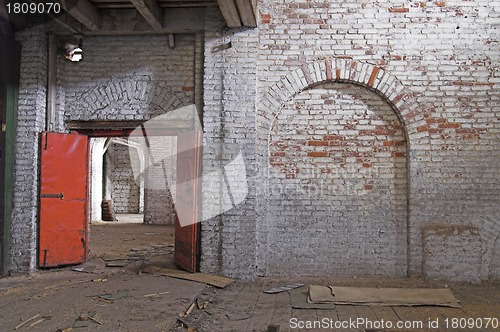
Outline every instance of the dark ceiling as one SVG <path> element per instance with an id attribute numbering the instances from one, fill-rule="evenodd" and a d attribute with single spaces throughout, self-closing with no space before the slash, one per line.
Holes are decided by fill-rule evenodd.
<path id="1" fill-rule="evenodd" d="M 220 12 L 229 28 L 247 27 L 252 28 L 257 26 L 256 20 L 257 0 L 56 0 L 60 4 L 61 12 L 44 13 L 44 22 L 48 22 L 51 30 L 56 33 L 63 34 L 98 35 L 134 34 L 155 33 L 188 33 L 204 31 L 206 14 Z M 34 18 L 32 13 L 14 15 L 10 13 L 9 17 L 14 26 L 19 30 L 39 21 L 40 17 Z M 45 0 L 25 0 L 32 4 L 47 4 Z M 5 3 L 11 3 L 20 2 L 17 0 L 10 0 Z"/>

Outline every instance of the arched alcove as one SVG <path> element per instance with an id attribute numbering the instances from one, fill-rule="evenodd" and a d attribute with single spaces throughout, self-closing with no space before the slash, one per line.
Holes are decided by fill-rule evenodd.
<path id="1" fill-rule="evenodd" d="M 388 103 L 375 93 L 361 86 L 347 83 L 322 83 L 302 91 L 285 103 L 275 118 L 269 134 L 268 218 L 269 232 L 267 275 L 291 274 L 316 275 L 371 275 L 404 276 L 407 270 L 407 187 L 406 139 L 400 120 Z"/>
<path id="2" fill-rule="evenodd" d="M 412 228 L 408 208 L 410 200 L 409 152 L 412 142 L 429 139 L 427 129 L 420 125 L 413 93 L 407 89 L 394 77 L 378 66 L 348 59 L 329 58 L 314 63 L 306 64 L 283 77 L 275 84 L 267 88 L 257 104 L 257 157 L 261 172 L 268 179 L 257 196 L 257 270 L 264 275 L 290 273 L 298 271 L 297 261 L 309 270 L 303 274 L 371 275 L 407 275 L 412 270 L 419 270 L 422 251 L 410 244 L 419 240 L 419 231 Z M 368 130 L 365 136 L 378 137 L 375 131 L 380 130 L 380 136 L 393 136 L 398 139 L 384 138 L 379 146 L 364 147 L 370 149 L 381 148 L 376 159 L 388 158 L 388 162 L 392 165 L 386 176 L 401 181 L 392 185 L 371 183 L 358 172 L 359 179 L 352 180 L 350 200 L 346 206 L 339 200 L 328 203 L 314 198 L 301 200 L 282 198 L 273 201 L 273 177 L 279 173 L 282 181 L 277 183 L 283 192 L 291 192 L 283 186 L 283 182 L 291 182 L 295 189 L 302 191 L 306 185 L 297 174 L 318 171 L 330 172 L 326 164 L 345 164 L 347 159 L 357 165 L 369 164 L 374 171 L 373 163 L 362 155 L 340 156 L 336 159 L 333 150 L 321 151 L 341 142 L 347 143 L 344 137 L 336 137 L 332 128 L 319 129 L 314 133 L 314 127 L 329 122 L 324 119 L 309 124 L 313 130 L 312 134 L 295 133 L 295 137 L 285 129 L 288 150 L 279 152 L 279 142 L 272 133 L 279 125 L 292 128 L 290 121 L 283 117 L 289 112 L 295 113 L 301 111 L 294 108 L 296 103 L 302 101 L 304 105 L 322 100 L 333 105 L 340 100 L 332 100 L 332 94 L 320 92 L 319 98 L 309 98 L 307 94 L 314 93 L 332 84 L 356 86 L 358 98 L 348 97 L 350 105 L 364 104 L 365 110 L 359 112 L 366 114 L 374 102 L 384 109 L 383 114 L 392 114 L 392 118 L 383 126 Z M 294 140 L 306 148 L 304 170 L 276 159 L 293 153 Z M 347 216 L 338 229 L 330 228 L 330 233 L 337 234 L 337 238 L 329 237 L 333 241 L 343 242 L 351 251 L 342 252 L 340 244 L 333 253 L 325 235 L 327 231 L 321 220 L 335 219 L 341 220 Z M 335 270 L 335 257 L 343 259 L 346 270 L 350 261 L 360 268 L 365 263 L 373 261 L 367 269 L 357 268 L 352 272 Z M 393 224 L 388 228 L 381 227 L 386 211 L 380 201 L 382 197 L 376 190 L 387 191 L 385 202 L 393 201 L 386 224 Z M 387 249 L 383 241 L 374 246 L 365 243 L 375 243 L 369 238 L 388 231 L 387 238 L 397 234 Z M 282 231 L 286 233 L 286 219 L 296 225 L 293 238 L 285 238 L 276 242 L 277 234 Z M 352 118 L 337 124 L 346 136 L 357 136 L 346 121 L 361 120 Z M 316 158 L 325 158 L 325 167 L 307 167 L 308 161 Z M 380 225 L 369 223 L 369 213 L 378 213 L 377 219 Z M 371 212 L 363 210 L 365 198 L 370 196 Z M 316 114 L 303 114 L 303 121 L 315 121 Z M 352 228 L 349 222 L 355 215 L 362 224 Z M 288 251 L 289 261 L 276 253 Z M 377 264 L 385 264 L 383 271 L 377 271 Z M 398 122 L 397 132 L 388 130 Z M 360 140 L 352 140 L 353 145 L 358 147 Z M 366 239 L 352 240 L 355 236 L 367 237 Z M 297 212 L 305 203 L 309 208 Z M 315 237 L 324 239 L 314 245 Z M 345 174 L 356 174 L 352 168 L 352 173 L 344 169 Z M 364 97 L 359 97 L 359 91 L 364 91 Z M 344 192 L 349 181 L 344 181 Z M 309 222 L 302 222 L 305 217 L 309 218 Z M 362 125 L 374 126 L 368 122 Z M 343 235 L 352 237 L 347 240 Z M 296 160 L 301 160 L 298 154 Z"/>

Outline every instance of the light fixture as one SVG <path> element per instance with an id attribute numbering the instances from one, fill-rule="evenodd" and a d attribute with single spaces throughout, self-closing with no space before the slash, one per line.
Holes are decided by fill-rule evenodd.
<path id="1" fill-rule="evenodd" d="M 72 36 L 61 36 L 58 40 L 58 46 L 65 58 L 71 61 L 76 62 L 82 60 L 82 51 L 83 53 L 82 45 L 83 35 L 74 35 Z"/>
<path id="2" fill-rule="evenodd" d="M 66 43 L 64 46 L 64 53 L 65 58 L 71 61 L 76 62 L 80 61 L 82 58 L 82 54 L 83 50 L 77 45 L 75 45 L 71 43 Z"/>

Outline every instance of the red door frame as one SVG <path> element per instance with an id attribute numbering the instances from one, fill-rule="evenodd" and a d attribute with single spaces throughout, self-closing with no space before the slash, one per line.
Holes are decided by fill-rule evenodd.
<path id="1" fill-rule="evenodd" d="M 194 185 L 193 191 L 195 194 L 192 207 L 193 211 L 192 217 L 194 219 L 190 225 L 182 227 L 177 217 L 175 227 L 175 237 L 174 262 L 181 268 L 190 272 L 195 272 L 199 270 L 201 237 L 198 208 L 199 196 L 199 185 L 198 178 L 201 167 L 201 132 L 187 129 L 159 129 L 152 132 L 148 131 L 149 136 L 186 136 L 197 142 L 193 144 L 197 147 L 190 151 L 185 152 L 194 154 L 196 162 L 192 171 L 191 177 Z M 129 128 L 125 129 L 112 130 L 106 129 L 93 129 L 84 129 L 74 130 L 75 133 L 86 135 L 90 138 L 101 137 L 126 137 L 131 135 L 134 130 Z"/>

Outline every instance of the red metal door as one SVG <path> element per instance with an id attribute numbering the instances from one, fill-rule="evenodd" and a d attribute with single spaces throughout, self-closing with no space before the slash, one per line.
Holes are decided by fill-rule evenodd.
<path id="1" fill-rule="evenodd" d="M 41 139 L 41 168 L 39 244 L 39 267 L 53 267 L 72 264 L 78 264 L 87 261 L 88 219 L 88 196 L 87 192 L 88 180 L 88 138 L 84 135 L 43 132 Z"/>
<path id="2" fill-rule="evenodd" d="M 200 173 L 201 147 L 201 132 L 197 131 L 182 133 L 177 136 L 177 168 L 176 197 L 175 202 L 177 217 L 175 227 L 175 244 L 174 261 L 176 265 L 185 270 L 191 272 L 195 272 L 198 266 L 199 226 L 198 198 L 199 196 L 199 183 L 198 178 Z"/>

